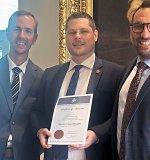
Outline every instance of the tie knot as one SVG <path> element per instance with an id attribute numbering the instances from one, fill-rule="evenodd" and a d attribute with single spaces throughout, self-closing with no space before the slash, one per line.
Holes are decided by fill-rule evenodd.
<path id="1" fill-rule="evenodd" d="M 19 74 L 22 70 L 18 67 L 14 67 L 12 70 L 14 74 Z"/>
<path id="2" fill-rule="evenodd" d="M 84 65 L 77 65 L 73 68 L 75 68 L 75 72 L 79 72 L 80 70 L 83 66 Z"/>
<path id="3" fill-rule="evenodd" d="M 143 71 L 147 69 L 148 67 L 148 65 L 143 62 L 139 62 L 137 67 L 139 71 L 140 70 Z"/>

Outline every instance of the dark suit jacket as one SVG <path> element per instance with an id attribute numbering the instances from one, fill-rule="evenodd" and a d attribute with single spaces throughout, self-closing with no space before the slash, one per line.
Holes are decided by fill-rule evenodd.
<path id="1" fill-rule="evenodd" d="M 115 98 L 120 81 L 122 73 L 122 67 L 112 63 L 96 58 L 90 79 L 87 91 L 87 93 L 92 93 L 94 94 L 91 111 L 89 123 L 89 129 L 93 130 L 97 133 L 96 125 L 101 124 L 108 120 L 111 116 Z M 58 98 L 61 86 L 69 66 L 69 63 L 66 63 L 62 65 L 55 66 L 46 70 L 43 77 L 39 98 L 38 106 L 41 107 L 41 112 L 39 108 L 39 116 L 41 115 L 42 116 L 40 120 L 41 124 L 39 128 L 50 128 L 53 112 L 56 102 Z M 91 159 L 96 160 L 104 159 L 107 160 L 110 155 L 109 145 L 109 141 L 106 137 L 106 142 L 104 139 L 104 142 L 92 145 L 92 146 L 87 149 L 86 148 L 86 153 L 87 159 Z M 50 149 L 45 151 L 45 160 L 49 160 L 53 159 L 53 156 L 55 156 L 60 160 L 67 159 L 61 157 L 61 146 L 54 146 Z M 100 73 L 95 72 L 100 69 Z"/>
<path id="2" fill-rule="evenodd" d="M 9 134 L 12 133 L 13 139 L 13 148 L 14 156 L 15 160 L 38 160 L 37 158 L 36 151 L 35 147 L 38 147 L 37 145 L 35 146 L 36 142 L 32 134 L 31 126 L 29 121 L 30 113 L 34 104 L 36 100 L 39 87 L 39 84 L 42 77 L 43 71 L 29 60 L 23 80 L 16 105 L 14 111 L 13 110 L 13 103 L 12 101 L 11 90 L 9 72 L 9 68 L 8 63 L 7 56 L 6 56 L 0 60 L 0 158 L 1 160 L 6 146 L 6 145 Z"/>
<path id="3" fill-rule="evenodd" d="M 136 101 L 134 105 L 134 111 L 132 114 L 131 119 L 127 127 L 125 135 L 126 139 L 125 140 L 125 145 L 126 149 L 125 156 L 126 154 L 125 160 L 146 160 L 150 159 L 150 124 L 150 80 L 150 76 L 149 76 L 146 81 L 143 85 L 137 97 Z M 118 97 L 116 100 L 112 118 L 112 125 L 111 123 L 112 128 L 111 132 L 112 134 L 112 138 L 113 160 L 117 160 L 118 159 L 117 142 L 117 121 L 118 107 L 118 103 L 119 93 L 122 86 L 132 70 L 136 63 L 136 59 L 134 59 L 128 67 L 125 74 L 123 79 L 119 88 Z"/>

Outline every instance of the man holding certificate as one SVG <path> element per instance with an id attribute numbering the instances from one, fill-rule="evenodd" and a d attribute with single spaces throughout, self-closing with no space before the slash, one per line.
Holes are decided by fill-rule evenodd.
<path id="1" fill-rule="evenodd" d="M 91 16 L 86 13 L 78 12 L 70 15 L 66 23 L 66 40 L 68 51 L 70 52 L 71 58 L 70 62 L 47 69 L 45 71 L 42 81 L 38 104 L 37 103 L 40 126 L 37 133 L 42 146 L 46 149 L 44 159 L 47 160 L 91 160 L 110 159 L 110 141 L 109 137 L 104 137 L 102 141 L 97 135 L 97 126 L 102 124 L 108 120 L 111 116 L 116 94 L 121 78 L 122 78 L 123 68 L 116 64 L 97 58 L 94 52 L 95 46 L 98 36 L 98 32 L 96 29 L 95 23 Z M 85 138 L 85 142 L 81 141 Z M 82 131 L 86 128 L 85 132 Z"/>

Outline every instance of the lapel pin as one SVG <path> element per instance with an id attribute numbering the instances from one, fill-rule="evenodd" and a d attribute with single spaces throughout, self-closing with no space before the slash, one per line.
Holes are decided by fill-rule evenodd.
<path id="1" fill-rule="evenodd" d="M 100 73 L 100 69 L 97 69 L 96 72 L 96 74 L 99 74 Z"/>

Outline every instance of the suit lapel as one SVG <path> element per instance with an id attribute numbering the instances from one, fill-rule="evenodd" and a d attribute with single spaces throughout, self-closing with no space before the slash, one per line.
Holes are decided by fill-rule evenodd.
<path id="1" fill-rule="evenodd" d="M 9 73 L 9 69 L 7 57 L 6 55 L 2 60 L 1 58 L 0 69 L 0 84 L 4 92 L 4 94 L 6 98 L 6 100 L 8 104 L 8 106 L 11 112 L 13 112 L 13 105 L 11 92 L 10 79 Z"/>
<path id="2" fill-rule="evenodd" d="M 149 76 L 142 87 L 141 90 L 140 90 L 134 105 L 134 111 L 137 110 L 137 109 L 140 105 L 141 101 L 142 101 L 149 90 L 150 88 L 150 76 Z M 135 112 L 133 112 L 131 118 L 133 116 Z"/>
<path id="3" fill-rule="evenodd" d="M 102 68 L 102 61 L 100 59 L 96 58 L 95 61 L 92 72 L 90 78 L 88 87 L 87 92 L 88 93 L 92 93 L 94 92 L 100 78 L 102 73 L 103 72 L 101 68 Z M 57 71 L 57 72 L 53 80 L 52 85 L 53 83 L 52 87 L 55 92 L 54 91 L 53 97 L 57 97 L 58 98 L 60 92 L 61 86 L 62 84 L 67 71 L 70 63 L 69 62 L 65 64 Z"/>
<path id="4" fill-rule="evenodd" d="M 121 89 L 124 83 L 128 77 L 135 65 L 136 64 L 137 58 L 136 58 L 125 68 L 127 68 L 125 73 L 120 84 L 119 91 L 120 92 Z M 119 94 L 119 93 L 118 93 L 118 94 Z"/>
<path id="5" fill-rule="evenodd" d="M 135 112 L 139 106 L 141 102 L 147 93 L 150 88 L 150 76 L 149 76 L 140 90 L 138 94 L 137 98 L 133 107 L 134 107 L 134 110 L 131 115 L 131 120 L 133 116 L 134 116 Z M 135 65 L 137 60 L 137 58 L 133 60 L 127 70 L 122 81 L 121 86 L 120 84 L 120 89 L 119 90 L 120 92 L 121 87 L 122 89 L 122 83 L 123 85 L 125 81 L 128 76 L 131 72 L 131 71 Z M 130 123 L 129 121 L 129 123 L 128 126 Z M 118 95 L 119 93 L 118 91 Z"/>
<path id="6" fill-rule="evenodd" d="M 118 89 L 117 96 L 115 97 L 117 97 L 115 101 L 113 113 L 113 117 L 112 115 L 113 119 L 112 117 L 113 120 L 112 121 L 116 122 L 111 124 L 115 125 L 112 127 L 117 128 L 117 124 L 118 110 L 119 104 L 118 103 L 119 99 L 119 95 L 121 90 L 124 83 L 128 77 L 131 71 L 135 65 L 136 63 L 137 58 L 133 60 L 126 68 L 126 70 L 121 82 L 120 81 L 120 85 Z"/>
<path id="7" fill-rule="evenodd" d="M 20 91 L 18 97 L 17 101 L 14 111 L 14 114 L 24 100 L 26 96 L 27 96 L 30 89 L 33 84 L 35 79 L 36 69 L 35 69 L 33 64 L 29 59 L 29 61 L 26 68 L 25 75 L 24 75 Z"/>
<path id="8" fill-rule="evenodd" d="M 103 72 L 101 68 L 102 68 L 102 60 L 101 60 L 97 58 L 96 57 L 92 72 L 90 78 L 88 87 L 87 92 L 88 93 L 92 93 L 94 92 L 100 78 L 102 73 Z M 53 97 L 58 97 L 60 92 L 61 86 L 62 84 L 67 71 L 70 63 L 69 62 L 65 64 L 57 71 L 57 72 L 53 80 L 52 87 L 53 87 L 55 92 L 54 91 Z"/>
<path id="9" fill-rule="evenodd" d="M 102 64 L 102 60 L 97 58 L 96 57 L 95 61 L 92 71 L 90 78 L 89 83 L 87 90 L 87 94 L 92 93 L 94 93 L 95 90 L 101 76 L 103 71 L 102 69 L 103 65 Z"/>
<path id="10" fill-rule="evenodd" d="M 54 99 L 54 103 L 56 103 L 57 100 L 59 95 L 62 84 L 67 71 L 69 66 L 69 62 L 63 65 L 62 66 L 57 72 L 54 77 L 52 81 L 51 89 L 50 89 L 52 92 L 53 93 L 52 98 Z"/>
<path id="11" fill-rule="evenodd" d="M 137 97 L 137 99 L 136 103 L 139 104 L 142 100 L 146 94 L 147 92 L 150 88 L 150 76 L 149 76 L 142 87 Z"/>

